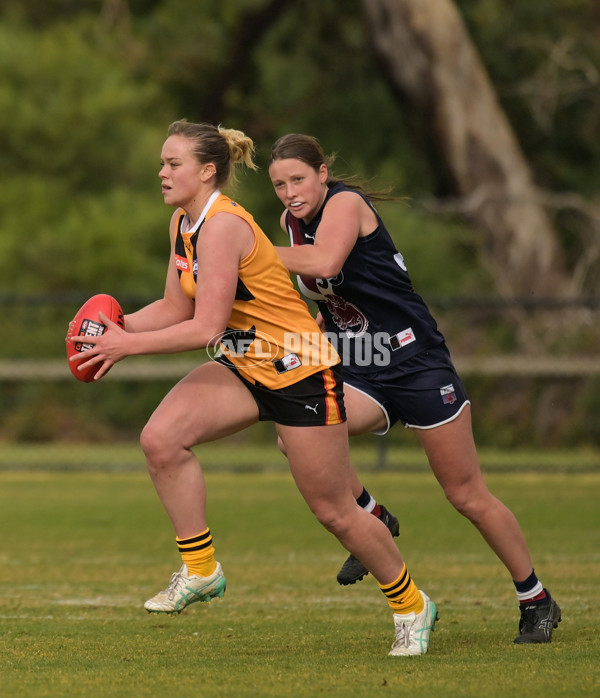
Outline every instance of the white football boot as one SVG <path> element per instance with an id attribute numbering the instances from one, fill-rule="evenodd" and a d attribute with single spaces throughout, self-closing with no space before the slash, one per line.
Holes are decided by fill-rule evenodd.
<path id="1" fill-rule="evenodd" d="M 434 630 L 435 623 L 438 618 L 437 608 L 435 604 L 424 592 L 420 591 L 425 604 L 422 613 L 394 614 L 394 620 L 396 637 L 388 656 L 412 656 L 425 654 L 428 649 L 430 632 Z"/>
<path id="2" fill-rule="evenodd" d="M 167 588 L 145 602 L 144 607 L 149 613 L 158 613 L 177 614 L 191 604 L 200 601 L 207 602 L 216 597 L 223 598 L 226 588 L 226 580 L 222 570 L 221 564 L 217 562 L 216 572 L 206 578 L 196 575 L 188 576 L 188 568 L 184 563 L 179 571 L 173 574 Z"/>

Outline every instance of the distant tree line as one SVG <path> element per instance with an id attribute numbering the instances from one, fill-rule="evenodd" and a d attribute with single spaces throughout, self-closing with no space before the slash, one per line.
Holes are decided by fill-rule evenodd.
<path id="1" fill-rule="evenodd" d="M 317 135 L 328 152 L 337 152 L 336 172 L 358 173 L 379 186 L 390 186 L 407 201 L 380 205 L 418 289 L 425 298 L 464 297 L 476 299 L 595 299 L 600 293 L 600 4 L 595 0 L 425 0 L 225 0 L 47 0 L 43 3 L 0 1 L 0 160 L 4 182 L 0 190 L 0 294 L 24 296 L 106 292 L 126 298 L 160 296 L 164 282 L 169 214 L 158 187 L 159 154 L 168 123 L 179 117 L 243 129 L 256 141 L 259 172 L 244 176 L 233 194 L 249 207 L 272 240 L 283 242 L 278 226 L 280 205 L 272 191 L 265 167 L 271 143 L 282 133 L 296 131 Z M 559 307 L 535 315 L 517 303 L 501 314 L 452 310 L 441 318 L 454 352 L 596 355 L 599 326 L 589 308 Z M 47 310 L 40 318 L 0 308 L 1 357 L 54 356 L 62 351 L 62 316 Z M 590 381 L 560 395 L 573 409 L 573 433 L 596 434 L 583 414 L 595 406 L 596 382 Z M 5 394 L 4 408 L 40 424 L 26 394 L 33 388 L 12 386 Z M 521 391 L 520 424 L 535 420 L 544 387 Z M 485 429 L 502 418 L 496 409 Z"/>

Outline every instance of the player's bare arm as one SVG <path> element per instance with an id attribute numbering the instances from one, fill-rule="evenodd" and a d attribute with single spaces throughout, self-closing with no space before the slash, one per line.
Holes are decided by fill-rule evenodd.
<path id="1" fill-rule="evenodd" d="M 254 246 L 254 235 L 249 225 L 239 217 L 228 213 L 218 213 L 205 223 L 201 230 L 196 246 L 198 263 L 197 283 L 194 321 L 202 327 L 205 340 L 204 346 L 225 330 L 230 317 L 236 294 L 240 262 L 249 255 Z"/>
<path id="2" fill-rule="evenodd" d="M 101 361 L 117 362 L 130 355 L 179 353 L 205 347 L 225 330 L 231 311 L 237 286 L 239 261 L 250 253 L 254 240 L 252 232 L 245 222 L 230 214 L 218 214 L 205 223 L 198 238 L 197 248 L 198 262 L 198 277 L 195 314 L 192 318 L 159 330 L 131 333 L 122 330 L 111 332 L 113 328 L 110 324 L 106 333 L 100 337 L 85 340 L 94 347 L 82 354 L 83 359 L 90 357 L 94 362 Z"/>
<path id="3" fill-rule="evenodd" d="M 321 221 L 316 233 L 313 245 L 300 245 L 292 247 L 276 247 L 277 251 L 288 271 L 314 278 L 330 278 L 339 274 L 344 263 L 362 232 L 360 223 L 361 217 L 361 204 L 368 208 L 360 197 L 350 192 L 343 192 L 332 197 L 326 204 Z M 375 229 L 376 219 L 372 213 Z"/>

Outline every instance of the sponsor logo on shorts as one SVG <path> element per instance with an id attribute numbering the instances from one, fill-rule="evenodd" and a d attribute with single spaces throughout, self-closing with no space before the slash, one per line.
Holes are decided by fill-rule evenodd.
<path id="1" fill-rule="evenodd" d="M 440 387 L 440 392 L 442 399 L 442 403 L 451 405 L 455 403 L 457 399 L 454 387 L 452 384 L 450 384 L 441 388 Z"/>

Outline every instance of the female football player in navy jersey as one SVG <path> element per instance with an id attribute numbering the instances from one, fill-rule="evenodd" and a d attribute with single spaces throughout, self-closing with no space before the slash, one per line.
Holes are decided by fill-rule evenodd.
<path id="1" fill-rule="evenodd" d="M 248 212 L 219 190 L 229 185 L 239 164 L 254 168 L 252 140 L 240 131 L 179 120 L 170 125 L 162 150 L 159 175 L 165 204 L 175 207 L 170 226 L 171 249 L 164 297 L 126 316 L 124 330 L 104 317 L 108 328 L 102 336 L 85 338 L 91 348 L 79 354 L 82 367 L 99 364 L 98 379 L 116 362 L 130 355 L 171 353 L 219 346 L 220 354 L 192 370 L 166 395 L 143 430 L 141 442 L 154 486 L 172 523 L 183 565 L 166 588 L 143 604 L 151 613 L 178 613 L 192 603 L 223 596 L 226 582 L 206 519 L 206 490 L 202 469 L 191 447 L 238 432 L 262 419 L 273 421 L 287 452 L 294 481 L 314 515 L 352 553 L 361 558 L 376 579 L 393 612 L 395 637 L 390 656 L 425 654 L 437 613 L 435 604 L 414 584 L 399 552 L 385 527 L 357 505 L 353 496 L 339 357 L 326 341 L 296 290 L 273 245 Z M 307 345 L 295 341 L 301 336 Z"/>
<path id="2" fill-rule="evenodd" d="M 371 432 L 385 434 L 396 421 L 414 429 L 436 477 L 452 505 L 475 525 L 513 577 L 521 614 L 516 644 L 549 642 L 561 616 L 561 610 L 535 575 L 526 541 L 514 514 L 487 489 L 480 467 L 472 432 L 470 402 L 454 367 L 444 339 L 424 301 L 414 290 L 405 265 L 373 203 L 387 197 L 366 192 L 354 178 L 335 178 L 330 172 L 334 156 L 326 156 L 319 142 L 309 135 L 289 134 L 279 139 L 271 149 L 269 172 L 274 191 L 285 207 L 280 224 L 290 235 L 292 246 L 276 248 L 288 270 L 297 274 L 300 291 L 319 304 L 320 321 L 342 357 L 346 408 L 350 436 Z M 359 504 L 384 520 L 393 534 L 397 534 L 397 521 L 385 508 L 377 504 L 356 478 L 352 489 Z M 367 573 L 363 565 L 351 554 L 337 576 L 341 584 L 355 583 Z"/>

